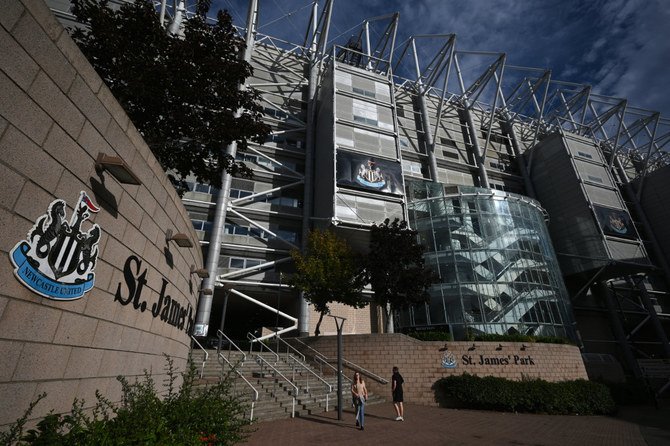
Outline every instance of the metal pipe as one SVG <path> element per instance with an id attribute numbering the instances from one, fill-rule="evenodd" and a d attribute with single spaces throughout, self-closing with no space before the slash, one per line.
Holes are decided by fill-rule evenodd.
<path id="1" fill-rule="evenodd" d="M 225 222 L 229 201 L 229 194 L 233 176 L 225 170 L 222 175 L 222 187 L 218 196 L 208 252 L 207 255 L 206 268 L 210 276 L 205 279 L 202 289 L 214 289 L 216 282 L 216 278 Z M 195 336 L 206 336 L 208 332 L 213 296 L 200 293 L 194 329 Z M 253 49 L 258 13 L 257 0 L 250 0 L 249 5 L 245 43 L 246 47 L 242 57 L 245 62 L 250 62 Z M 235 159 L 238 144 L 234 141 L 226 147 L 226 154 Z M 244 111 L 240 108 L 234 114 L 235 118 L 239 118 Z M 243 91 L 246 87 L 243 83 L 237 87 Z"/>

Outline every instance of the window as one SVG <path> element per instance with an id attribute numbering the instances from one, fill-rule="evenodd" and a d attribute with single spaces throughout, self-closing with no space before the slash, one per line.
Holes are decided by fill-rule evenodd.
<path id="1" fill-rule="evenodd" d="M 294 148 L 298 148 L 298 149 L 302 148 L 302 141 L 286 137 L 286 135 L 277 135 L 269 134 L 264 142 L 273 142 L 277 144 L 277 146 L 283 147 Z"/>
<path id="2" fill-rule="evenodd" d="M 376 97 L 376 93 L 372 91 L 366 90 L 361 88 L 353 87 L 353 91 L 354 93 L 368 97 L 374 98 Z"/>
<path id="3" fill-rule="evenodd" d="M 195 230 L 199 231 L 210 232 L 212 228 L 212 222 L 207 221 L 203 220 L 191 219 L 191 221 L 193 225 Z"/>
<path id="4" fill-rule="evenodd" d="M 249 234 L 249 227 L 230 223 L 226 223 L 224 226 L 224 234 L 235 235 L 245 236 Z"/>
<path id="5" fill-rule="evenodd" d="M 440 140 L 440 144 L 445 146 L 450 147 L 456 148 L 457 146 L 455 141 L 449 138 L 441 137 L 438 139 Z"/>
<path id="6" fill-rule="evenodd" d="M 603 184 L 603 182 L 602 178 L 590 175 L 588 175 L 588 180 L 596 183 Z"/>
<path id="7" fill-rule="evenodd" d="M 236 189 L 231 188 L 228 196 L 234 199 L 243 198 L 249 196 L 253 194 L 253 191 Z"/>
<path id="8" fill-rule="evenodd" d="M 357 122 L 372 126 L 376 126 L 378 125 L 378 121 L 373 119 L 362 117 L 363 116 L 354 115 L 353 118 L 355 122 Z"/>
<path id="9" fill-rule="evenodd" d="M 398 117 L 405 117 L 405 112 L 403 106 L 399 105 L 397 105 L 396 109 L 396 113 Z"/>
<path id="10" fill-rule="evenodd" d="M 579 151 L 577 152 L 579 156 L 584 158 L 591 159 L 592 159 L 592 155 L 591 154 Z"/>
<path id="11" fill-rule="evenodd" d="M 399 138 L 399 143 L 400 147 L 404 149 L 408 149 L 409 147 L 409 143 L 407 139 L 403 137 Z"/>
<path id="12" fill-rule="evenodd" d="M 219 189 L 207 184 L 198 183 L 192 182 L 188 182 L 187 184 L 190 190 L 194 192 L 208 193 L 209 194 L 214 195 L 218 195 L 219 191 Z"/>
<path id="13" fill-rule="evenodd" d="M 247 259 L 241 258 L 237 258 L 231 257 L 230 260 L 229 267 L 232 269 L 243 269 L 245 266 L 245 260 Z"/>
<path id="14" fill-rule="evenodd" d="M 263 261 L 259 259 L 245 258 L 234 257 L 230 257 L 229 262 L 229 269 L 238 269 L 249 268 L 257 266 L 263 263 Z"/>

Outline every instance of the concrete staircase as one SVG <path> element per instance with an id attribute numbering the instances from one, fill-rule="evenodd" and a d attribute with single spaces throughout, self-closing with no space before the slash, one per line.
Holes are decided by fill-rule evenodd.
<path id="1" fill-rule="evenodd" d="M 196 348 L 192 353 L 192 361 L 198 371 L 203 370 L 201 378 L 197 380 L 196 386 L 206 386 L 218 383 L 222 379 L 228 380 L 234 393 L 247 403 L 247 411 L 245 415 L 254 421 L 264 421 L 276 419 L 290 418 L 293 412 L 298 417 L 326 411 L 337 410 L 337 376 L 323 376 L 317 369 L 305 364 L 310 371 L 306 371 L 295 356 L 284 353 L 279 358 L 273 353 L 268 352 L 247 354 L 245 361 L 241 353 L 225 351 L 221 353 L 235 368 L 239 375 L 222 359 L 217 359 L 217 350 L 207 350 L 209 356 L 203 367 L 204 352 Z M 351 408 L 350 382 L 343 379 L 342 388 L 343 409 Z M 367 405 L 383 402 L 383 398 L 374 395 L 370 395 Z M 258 392 L 258 398 L 254 401 L 255 393 L 251 386 Z M 332 387 L 330 393 L 326 382 Z"/>

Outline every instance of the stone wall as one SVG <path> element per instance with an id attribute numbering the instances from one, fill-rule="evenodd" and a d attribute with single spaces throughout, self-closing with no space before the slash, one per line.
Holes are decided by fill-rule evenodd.
<path id="1" fill-rule="evenodd" d="M 479 376 L 495 376 L 518 381 L 524 377 L 544 379 L 551 382 L 578 379 L 588 379 L 579 348 L 571 345 L 503 342 L 499 343 L 483 342 L 428 342 L 420 341 L 402 334 L 371 334 L 367 335 L 343 335 L 343 352 L 344 358 L 390 381 L 393 366 L 398 366 L 405 381 L 405 402 L 435 406 L 434 394 L 430 387 L 441 377 L 466 373 Z M 337 358 L 337 336 L 321 336 L 302 339 L 305 343 L 325 356 L 334 364 Z M 369 390 L 390 400 L 390 384 L 381 384 L 368 377 L 366 381 Z M 445 368 L 442 362 L 446 359 L 453 364 L 453 368 Z M 353 376 L 353 370 L 345 366 L 345 373 Z M 303 352 L 309 356 L 309 349 L 302 348 Z"/>
<path id="2" fill-rule="evenodd" d="M 96 388 L 115 402 L 121 397 L 116 375 L 139 376 L 148 369 L 161 384 L 165 363 L 163 352 L 172 356 L 183 371 L 190 348 L 189 326 L 195 312 L 199 282 L 190 273 L 190 265 L 202 266 L 202 255 L 190 220 L 171 184 L 132 123 L 68 35 L 41 0 L 4 0 L 0 21 L 0 223 L 0 422 L 1 426 L 18 418 L 41 391 L 49 394 L 37 407 L 34 416 L 39 417 L 48 411 L 67 412 L 76 396 L 92 405 Z M 97 224 L 101 232 L 91 290 L 75 300 L 60 301 L 38 295 L 18 280 L 21 273 L 31 274 L 28 265 L 16 267 L 9 257 L 28 238 L 29 231 L 57 199 L 65 200 L 65 220 L 70 222 L 82 190 L 100 210 L 82 223 L 81 231 L 89 231 Z M 99 153 L 123 158 L 143 183 L 139 185 L 120 184 L 109 172 L 95 171 L 95 160 Z M 173 242 L 165 242 L 167 229 L 186 234 L 194 243 L 193 248 L 180 248 Z"/>

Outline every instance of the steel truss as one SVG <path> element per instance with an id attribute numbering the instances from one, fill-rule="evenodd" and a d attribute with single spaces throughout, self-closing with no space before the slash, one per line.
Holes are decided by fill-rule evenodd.
<path id="1" fill-rule="evenodd" d="M 670 120 L 653 111 L 633 107 L 624 99 L 595 94 L 589 85 L 553 80 L 551 70 L 506 65 L 506 54 L 457 49 L 455 34 L 414 35 L 396 49 L 395 43 L 399 22 L 398 13 L 368 19 L 356 26 L 358 33 L 344 46 L 336 46 L 334 42 L 349 30 L 329 40 L 333 1 L 327 0 L 320 15 L 314 1 L 302 45 L 257 33 L 257 10 L 249 15 L 246 35 L 255 58 L 280 67 L 286 78 L 276 82 L 249 83 L 261 91 L 268 106 L 289 116 L 273 133 L 305 132 L 305 173 L 289 172 L 294 182 L 242 199 L 228 200 L 227 190 L 221 190 L 222 201 L 216 205 L 226 216 L 228 212 L 267 232 L 271 233 L 246 206 L 254 198 L 303 186 L 302 249 L 306 248 L 306 240 L 312 221 L 312 194 L 316 112 L 315 102 L 326 66 L 330 61 L 345 58 L 361 68 L 389 76 L 396 97 L 408 93 L 421 113 L 430 178 L 437 180 L 436 141 L 444 120 L 457 114 L 467 130 L 464 136 L 480 186 L 490 187 L 489 174 L 486 164 L 495 149 L 492 140 L 500 137 L 513 153 L 518 164 L 518 176 L 529 196 L 535 196 L 529 174 L 533 168 L 532 155 L 525 161 L 522 155 L 547 134 L 561 130 L 590 137 L 604 154 L 620 185 L 625 187 L 636 179 L 635 201 L 639 200 L 646 175 L 669 164 Z M 288 255 L 275 261 L 214 277 L 219 266 L 208 260 L 212 286 L 254 286 L 243 277 L 260 269 L 269 269 L 291 260 Z M 287 106 L 289 97 L 305 87 L 304 101 L 308 104 L 306 117 L 296 114 Z M 307 307 L 301 303 L 300 332 L 307 331 Z M 274 164 L 282 164 L 259 148 L 252 147 L 251 151 Z M 308 66 L 306 71 L 285 62 L 289 56 Z M 372 38 L 371 26 L 385 24 L 375 42 Z M 283 105 L 272 100 L 270 96 L 284 99 Z M 212 238 L 212 244 L 220 247 L 222 242 Z M 218 260 L 218 248 L 216 254 L 208 257 Z M 478 136 L 482 131 L 484 135 L 482 143 Z"/>

